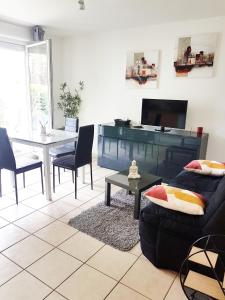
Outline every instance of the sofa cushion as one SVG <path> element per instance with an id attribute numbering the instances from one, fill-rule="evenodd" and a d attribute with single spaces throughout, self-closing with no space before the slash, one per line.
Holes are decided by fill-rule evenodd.
<path id="1" fill-rule="evenodd" d="M 225 174 L 225 163 L 217 162 L 218 161 L 202 160 L 193 160 L 184 167 L 185 170 L 200 174 L 204 175 L 219 176 L 224 176 Z"/>
<path id="2" fill-rule="evenodd" d="M 220 204 L 225 201 L 225 177 L 223 177 L 220 181 L 217 187 L 215 194 L 215 204 Z"/>
<path id="3" fill-rule="evenodd" d="M 170 185 L 177 187 L 188 189 L 200 194 L 206 199 L 206 205 L 205 214 L 200 219 L 201 224 L 204 225 L 213 215 L 218 206 L 225 200 L 225 177 L 206 176 L 199 174 L 186 171 L 183 171 L 175 177 L 170 183 Z"/>
<path id="4" fill-rule="evenodd" d="M 170 220 L 173 222 L 177 223 L 178 227 L 183 225 L 181 224 L 184 224 L 189 225 L 195 227 L 200 227 L 203 216 L 190 215 L 177 211 L 168 209 L 158 205 L 152 202 L 149 203 L 149 204 L 144 207 L 141 211 L 141 217 L 145 222 L 154 227 L 156 227 L 165 219 Z M 170 228 L 167 229 L 170 230 Z"/>
<path id="5" fill-rule="evenodd" d="M 222 201 L 221 199 L 223 192 L 223 185 L 225 187 L 225 177 L 206 176 L 195 173 L 189 172 L 184 170 L 175 177 L 170 183 L 171 186 L 177 187 L 190 190 L 200 194 L 205 198 L 207 202 L 205 214 L 202 216 L 198 216 L 185 214 L 181 212 L 169 210 L 153 203 L 149 203 L 141 212 L 143 220 L 153 226 L 157 226 L 160 219 L 169 219 L 177 223 L 178 227 L 184 224 L 192 226 L 196 228 L 198 227 L 202 227 L 213 212 L 218 201 Z M 218 197 L 214 197 L 218 187 L 221 192 L 221 197 L 219 197 L 219 191 L 218 193 Z M 225 196 L 225 190 L 224 193 Z"/>
<path id="6" fill-rule="evenodd" d="M 151 188 L 146 192 L 144 194 L 147 199 L 156 204 L 169 209 L 174 210 L 193 215 L 203 215 L 205 206 L 205 199 L 201 195 L 196 193 L 189 190 L 182 189 L 166 185 L 156 185 Z"/>
<path id="7" fill-rule="evenodd" d="M 183 171 L 177 175 L 173 180 L 171 180 L 169 184 L 172 186 L 190 190 L 200 194 L 204 196 L 204 198 L 209 199 L 212 195 L 217 189 L 218 185 L 223 178 L 224 177 L 206 176 L 199 174 L 186 171 Z"/>

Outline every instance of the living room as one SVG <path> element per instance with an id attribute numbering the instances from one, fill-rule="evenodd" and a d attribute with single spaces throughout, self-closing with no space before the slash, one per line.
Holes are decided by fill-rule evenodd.
<path id="1" fill-rule="evenodd" d="M 223 0 L 185 1 L 141 0 L 85 0 L 47 1 L 10 0 L 0 5 L 0 76 L 2 84 L 0 90 L 0 264 L 0 299 L 8 300 L 45 299 L 142 300 L 225 299 L 224 276 L 224 214 L 225 210 L 224 155 L 225 141 L 224 136 L 225 114 L 224 95 L 225 4 Z M 160 116 L 153 116 L 159 121 L 143 120 L 145 101 L 151 105 L 160 105 Z M 74 114 L 66 113 L 66 101 L 76 101 Z M 27 164 L 20 167 L 16 158 L 26 157 Z M 182 113 L 176 109 L 182 102 L 184 106 Z M 71 125 L 68 118 L 75 117 L 76 123 Z"/>

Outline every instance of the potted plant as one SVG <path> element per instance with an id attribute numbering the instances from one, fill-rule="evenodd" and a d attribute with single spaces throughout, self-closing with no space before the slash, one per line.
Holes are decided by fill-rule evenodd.
<path id="1" fill-rule="evenodd" d="M 77 129 L 78 117 L 79 112 L 81 103 L 81 98 L 80 93 L 84 88 L 84 82 L 80 80 L 78 89 L 76 88 L 75 87 L 74 93 L 70 91 L 70 89 L 65 81 L 62 85 L 61 83 L 60 89 L 61 93 L 60 94 L 60 99 L 58 103 L 58 107 L 63 111 L 65 119 L 65 129 L 68 130 L 72 131 Z"/>

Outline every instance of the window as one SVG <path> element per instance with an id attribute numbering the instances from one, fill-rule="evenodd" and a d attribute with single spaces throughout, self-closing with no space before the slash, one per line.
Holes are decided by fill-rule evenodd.
<path id="1" fill-rule="evenodd" d="M 50 55 L 50 41 L 49 40 L 37 43 L 26 46 L 27 52 L 26 50 L 28 65 L 28 75 L 30 103 L 31 126 L 33 130 L 39 130 L 40 126 L 40 123 L 45 126 L 46 125 L 50 130 L 52 127 L 52 111 L 51 88 L 51 78 Z"/>
<path id="2" fill-rule="evenodd" d="M 26 87 L 25 47 L 20 45 L 16 45 L 3 42 L 0 42 L 0 126 L 5 127 L 9 130 L 14 131 L 20 131 L 24 132 L 28 129 L 29 121 L 29 110 L 27 109 L 28 105 Z"/>
<path id="3" fill-rule="evenodd" d="M 46 125 L 50 130 L 52 127 L 52 110 L 51 87 L 51 55 L 51 45 L 49 40 L 25 46 L 4 42 L 0 42 L 0 127 L 6 127 L 8 131 L 27 133 L 31 130 L 40 130 L 41 124 Z"/>

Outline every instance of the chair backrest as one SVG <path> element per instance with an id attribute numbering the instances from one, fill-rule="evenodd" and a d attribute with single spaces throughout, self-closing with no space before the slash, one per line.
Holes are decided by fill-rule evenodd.
<path id="1" fill-rule="evenodd" d="M 16 164 L 14 154 L 9 140 L 7 132 L 5 128 L 0 128 L 0 169 L 5 169 L 13 171 L 16 170 Z"/>
<path id="2" fill-rule="evenodd" d="M 88 126 L 84 126 L 80 127 L 79 132 L 78 140 L 77 145 L 75 156 L 75 168 L 79 168 L 79 167 L 83 166 L 92 162 L 92 151 L 94 135 L 94 125 L 86 125 Z"/>

